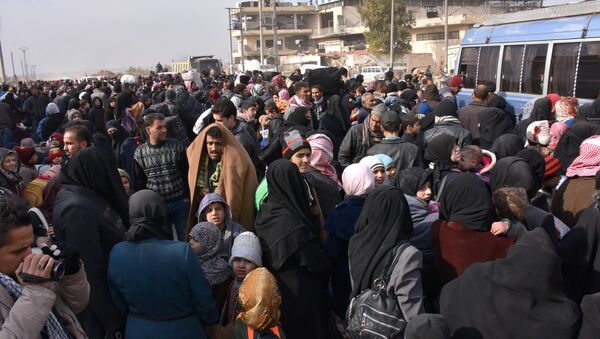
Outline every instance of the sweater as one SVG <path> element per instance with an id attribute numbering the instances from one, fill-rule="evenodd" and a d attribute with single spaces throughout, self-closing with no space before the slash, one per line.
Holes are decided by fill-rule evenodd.
<path id="1" fill-rule="evenodd" d="M 140 145 L 135 151 L 134 155 L 136 170 L 137 186 L 137 190 L 146 188 L 157 192 L 167 203 L 179 200 L 186 199 L 189 195 L 187 189 L 186 174 L 188 170 L 187 158 L 185 154 L 185 149 L 181 143 L 174 139 L 166 139 L 164 142 L 154 145 L 147 143 Z"/>

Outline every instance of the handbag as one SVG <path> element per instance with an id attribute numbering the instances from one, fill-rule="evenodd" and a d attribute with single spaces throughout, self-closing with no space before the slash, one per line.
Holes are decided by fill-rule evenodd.
<path id="1" fill-rule="evenodd" d="M 402 338 L 408 321 L 404 319 L 396 298 L 390 297 L 387 293 L 387 288 L 392 272 L 398 261 L 402 253 L 411 244 L 406 241 L 395 247 L 392 257 L 384 269 L 381 275 L 373 281 L 372 287 L 363 291 L 351 300 L 346 316 L 347 324 L 346 334 L 351 338 L 377 338 L 381 339 Z"/>

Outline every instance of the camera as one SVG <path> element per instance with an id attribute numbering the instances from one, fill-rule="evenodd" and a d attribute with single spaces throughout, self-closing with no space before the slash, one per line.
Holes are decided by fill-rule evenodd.
<path id="1" fill-rule="evenodd" d="M 61 252 L 55 244 L 50 246 L 46 245 L 42 245 L 41 248 L 42 252 L 50 256 L 54 259 L 53 265 L 50 278 L 53 281 L 57 281 L 64 277 L 66 271 L 64 263 L 57 258 L 61 255 Z"/>

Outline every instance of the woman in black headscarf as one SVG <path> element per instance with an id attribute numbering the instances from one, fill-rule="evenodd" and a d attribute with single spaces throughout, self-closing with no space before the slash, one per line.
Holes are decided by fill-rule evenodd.
<path id="1" fill-rule="evenodd" d="M 90 121 L 94 127 L 94 130 L 100 132 L 105 133 L 106 131 L 104 118 L 105 114 L 102 99 L 99 97 L 95 97 L 92 101 L 92 105 L 87 115 L 86 120 Z"/>
<path id="2" fill-rule="evenodd" d="M 524 139 L 517 135 L 513 134 L 504 134 L 495 139 L 492 144 L 490 151 L 496 155 L 497 160 L 510 156 L 514 156 L 525 147 L 525 143 Z"/>
<path id="3" fill-rule="evenodd" d="M 456 168 L 458 160 L 460 160 L 460 147 L 456 144 L 458 139 L 449 135 L 444 134 L 434 137 L 428 144 L 425 153 L 425 159 L 433 164 L 433 172 L 432 191 L 434 200 L 438 200 L 440 195 L 446 184 L 453 174 L 452 170 Z"/>
<path id="4" fill-rule="evenodd" d="M 578 305 L 567 298 L 562 288 L 562 279 L 560 269 L 560 258 L 551 239 L 545 231 L 537 229 L 523 235 L 517 243 L 509 249 L 505 258 L 489 262 L 474 264 L 462 275 L 445 286 L 440 297 L 440 312 L 447 320 L 456 338 L 472 339 L 487 338 L 575 338 L 579 329 L 580 312 Z"/>
<path id="5" fill-rule="evenodd" d="M 579 154 L 579 149 L 582 142 L 586 139 L 594 135 L 599 133 L 598 127 L 588 123 L 582 122 L 576 122 L 566 134 L 561 137 L 556 147 L 554 156 L 559 160 L 562 166 L 561 174 L 566 174 L 566 171 L 573 161 Z"/>
<path id="6" fill-rule="evenodd" d="M 491 194 L 485 183 L 472 173 L 461 173 L 454 176 L 442 193 L 440 200 L 440 220 L 433 225 L 432 230 L 433 243 L 436 248 L 438 272 L 442 281 L 448 281 L 460 275 L 473 263 L 487 261 L 504 257 L 508 248 L 512 243 L 512 238 L 492 235 L 489 231 L 496 214 L 492 203 Z"/>
<path id="7" fill-rule="evenodd" d="M 114 303 L 121 312 L 128 315 L 125 335 L 129 338 L 163 338 L 167 337 L 186 338 L 205 338 L 205 324 L 215 323 L 218 317 L 209 286 L 195 255 L 187 243 L 179 241 L 174 241 L 170 225 L 167 221 L 167 211 L 165 202 L 157 193 L 150 190 L 141 190 L 132 195 L 129 204 L 130 229 L 125 234 L 125 241 L 115 245 L 110 255 L 108 277 Z"/>
<path id="8" fill-rule="evenodd" d="M 408 206 L 402 191 L 396 188 L 387 186 L 382 186 L 369 194 L 356 225 L 356 233 L 350 240 L 348 249 L 350 269 L 353 286 L 351 297 L 355 297 L 362 291 L 371 287 L 374 280 L 382 274 L 385 267 L 396 255 L 395 249 L 403 242 L 407 241 L 413 230 L 413 226 Z M 415 248 L 410 246 L 401 252 L 397 265 L 393 269 L 387 288 L 388 296 L 397 299 L 403 315 L 407 321 L 422 312 L 422 289 L 420 275 L 422 264 L 422 254 Z"/>
<path id="9" fill-rule="evenodd" d="M 127 196 L 116 168 L 108 153 L 93 147 L 79 150 L 61 170 L 60 177 L 62 187 L 57 195 L 53 213 L 53 221 L 56 238 L 60 241 L 79 249 L 90 285 L 91 291 L 88 307 L 78 316 L 87 335 L 91 338 L 102 338 L 106 335 L 120 330 L 125 320 L 111 300 L 107 282 L 107 265 L 110 252 L 115 244 L 123 240 L 125 229 L 124 223 L 128 220 Z"/>
<path id="10" fill-rule="evenodd" d="M 531 170 L 535 183 L 536 193 L 542 186 L 544 180 L 545 170 L 545 161 L 543 156 L 537 151 L 533 149 L 524 149 L 517 153 L 516 156 L 521 158 L 527 162 Z"/>
<path id="11" fill-rule="evenodd" d="M 551 120 L 552 103 L 550 99 L 544 97 L 535 101 L 533 109 L 529 118 L 521 120 L 519 124 L 514 128 L 514 133 L 520 136 L 525 140 L 527 128 L 532 122 L 544 120 Z"/>
<path id="12" fill-rule="evenodd" d="M 321 246 L 319 236 L 321 231 L 318 222 L 311 211 L 308 184 L 299 172 L 298 166 L 285 159 L 275 160 L 269 167 L 266 176 L 269 194 L 261 206 L 256 219 L 255 230 L 261 241 L 265 266 L 276 276 L 282 297 L 281 319 L 286 328 L 286 337 L 291 338 L 329 338 L 328 330 L 325 287 L 323 283 L 330 268 L 330 264 Z"/>
<path id="13" fill-rule="evenodd" d="M 514 121 L 510 116 L 499 108 L 490 107 L 483 110 L 479 111 L 477 115 L 478 116 L 480 135 L 480 146 L 484 149 L 489 149 L 497 138 L 503 135 L 511 132 L 514 127 Z"/>

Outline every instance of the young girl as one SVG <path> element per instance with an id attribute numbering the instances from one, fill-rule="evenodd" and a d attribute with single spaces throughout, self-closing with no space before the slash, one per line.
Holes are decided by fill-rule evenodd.
<path id="1" fill-rule="evenodd" d="M 207 222 L 201 222 L 191 229 L 189 242 L 198 259 L 211 288 L 217 309 L 222 309 L 227 295 L 228 286 L 231 280 L 231 269 L 226 261 L 221 255 L 223 241 L 219 228 L 214 224 Z"/>
<path id="2" fill-rule="evenodd" d="M 285 335 L 279 323 L 281 298 L 275 277 L 265 268 L 257 268 L 248 274 L 241 285 L 239 295 L 239 300 L 242 310 L 234 325 L 234 339 L 252 339 L 265 338 L 274 339 L 276 338 L 285 339 Z"/>

